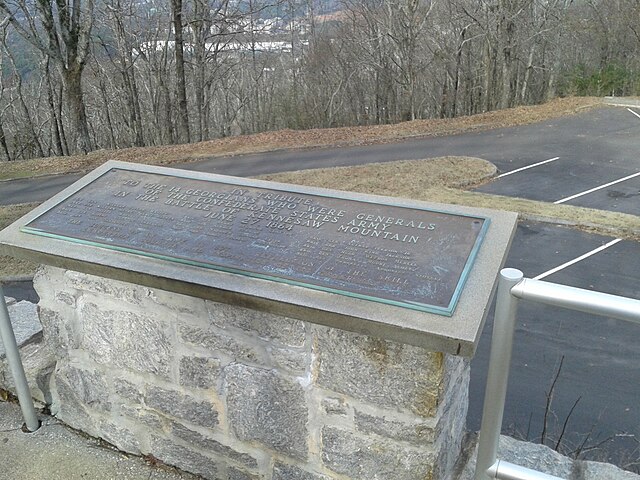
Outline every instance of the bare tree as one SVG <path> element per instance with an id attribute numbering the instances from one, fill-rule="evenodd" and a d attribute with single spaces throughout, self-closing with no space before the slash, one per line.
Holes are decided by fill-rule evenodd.
<path id="1" fill-rule="evenodd" d="M 183 4 L 182 0 L 170 0 L 174 30 L 175 52 L 176 93 L 178 105 L 178 116 L 177 120 L 179 139 L 181 143 L 190 143 L 189 119 L 186 88 L 184 49 L 183 22 Z"/>
<path id="2" fill-rule="evenodd" d="M 9 3 L 5 0 L 0 0 L 0 9 L 7 15 L 12 26 L 29 42 L 53 60 L 60 72 L 65 86 L 65 97 L 71 121 L 74 127 L 76 150 L 87 154 L 92 148 L 85 108 L 82 86 L 82 74 L 89 52 L 90 36 L 93 24 L 94 0 L 56 0 L 55 5 L 50 0 L 35 0 L 36 13 L 30 8 L 31 4 L 24 0 Z"/>
<path id="3" fill-rule="evenodd" d="M 4 114 L 7 107 L 2 106 L 5 91 L 4 76 L 0 74 L 0 146 L 6 160 L 11 162 L 12 158 L 9 150 L 4 126 Z M 0 72 L 4 72 L 3 63 L 3 57 L 4 56 L 0 55 Z M 5 21 L 0 24 L 0 28 L 2 28 L 3 32 L 5 31 L 7 22 Z M 3 42 L 3 46 L 6 47 L 6 43 L 4 43 L 4 39 L 6 39 L 6 34 L 3 34 L 1 38 L 2 38 Z"/>
<path id="4" fill-rule="evenodd" d="M 126 113 L 126 124 L 129 128 L 130 144 L 136 146 L 141 146 L 145 144 L 138 82 L 136 75 L 134 52 L 136 47 L 136 36 L 138 32 L 133 20 L 136 14 L 136 5 L 134 1 L 110 0 L 105 0 L 104 5 L 105 9 L 100 18 L 105 22 L 105 27 L 109 27 L 113 37 L 114 45 L 101 38 L 101 42 L 104 48 L 104 54 L 120 76 L 121 94 L 124 98 L 121 104 Z"/>
<path id="5" fill-rule="evenodd" d="M 4 50 L 4 54 L 9 60 L 13 74 L 12 77 L 14 81 L 14 87 L 12 91 L 13 96 L 11 104 L 19 111 L 19 115 L 22 119 L 25 143 L 25 147 L 33 151 L 36 156 L 41 157 L 45 157 L 44 152 L 36 131 L 33 120 L 26 103 L 23 88 L 23 83 L 22 78 L 18 71 L 13 53 L 7 47 L 6 37 L 3 42 Z"/>
<path id="6" fill-rule="evenodd" d="M 143 8 L 136 0 L 104 0 L 94 7 L 94 0 L 0 0 L 0 9 L 10 33 L 2 58 L 5 75 L 0 86 L 0 154 L 5 158 L 24 158 L 48 153 L 67 154 L 94 148 L 154 145 L 201 140 L 280 128 L 303 128 L 385 123 L 432 117 L 448 117 L 543 101 L 559 94 L 640 94 L 640 30 L 635 23 L 640 7 L 638 0 L 343 0 L 326 4 L 312 0 L 170 0 L 147 0 Z M 36 61 L 18 56 L 16 31 L 40 52 Z"/>
<path id="7" fill-rule="evenodd" d="M 171 14 L 168 7 L 164 2 L 152 2 L 154 8 L 144 19 L 144 26 L 137 35 L 138 44 L 134 46 L 135 55 L 134 67 L 138 73 L 140 90 L 141 105 L 145 97 L 148 112 L 145 133 L 151 144 L 170 144 L 176 142 L 176 134 L 174 122 L 174 108 L 171 92 L 175 70 L 172 61 L 174 57 L 171 41 Z M 143 120 L 144 122 L 144 111 L 142 111 Z"/>
<path id="8" fill-rule="evenodd" d="M 52 75 L 50 69 L 50 59 L 46 55 L 41 62 L 41 70 L 46 86 L 48 111 L 50 124 L 52 149 L 55 155 L 60 156 L 68 154 L 68 149 L 66 145 L 66 141 L 63 141 L 64 137 L 64 130 L 62 120 L 62 115 L 60 114 L 61 102 L 57 100 L 52 79 Z"/>

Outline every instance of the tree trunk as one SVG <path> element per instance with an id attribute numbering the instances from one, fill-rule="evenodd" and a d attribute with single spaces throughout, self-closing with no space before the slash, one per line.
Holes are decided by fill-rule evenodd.
<path id="1" fill-rule="evenodd" d="M 445 74 L 443 81 L 442 91 L 441 95 L 439 112 L 439 116 L 441 119 L 446 118 L 447 114 L 448 96 L 448 74 Z"/>
<path id="2" fill-rule="evenodd" d="M 45 156 L 43 149 L 37 134 L 36 133 L 32 118 L 25 102 L 22 90 L 22 81 L 19 74 L 16 74 L 17 82 L 17 92 L 19 101 L 18 102 L 19 108 L 25 120 L 30 143 L 31 143 L 35 151 L 36 156 L 41 158 Z"/>
<path id="3" fill-rule="evenodd" d="M 196 114 L 196 119 L 197 135 L 196 140 L 200 141 L 204 140 L 205 133 L 205 73 L 206 51 L 206 30 L 209 24 L 206 17 L 208 9 L 200 0 L 194 1 L 194 10 L 195 20 L 192 25 L 193 36 L 194 64 L 193 69 L 194 95 Z"/>
<path id="4" fill-rule="evenodd" d="M 500 99 L 500 108 L 503 109 L 511 107 L 513 73 L 514 65 L 513 53 L 514 47 L 513 43 L 515 26 L 513 19 L 511 18 L 512 12 L 503 5 L 502 8 L 502 17 L 500 21 L 500 44 L 502 55 L 501 75 L 502 79 L 502 85 Z"/>
<path id="5" fill-rule="evenodd" d="M 140 105 L 140 98 L 137 85 L 135 74 L 133 68 L 131 71 L 131 83 L 132 93 L 134 100 L 135 124 L 135 133 L 136 137 L 135 144 L 137 146 L 143 146 L 145 145 L 142 115 Z"/>
<path id="6" fill-rule="evenodd" d="M 6 46 L 5 39 L 5 53 L 10 61 L 11 66 L 13 70 L 13 74 L 16 83 L 15 90 L 18 96 L 18 100 L 17 105 L 26 123 L 26 134 L 27 132 L 29 142 L 35 150 L 35 155 L 38 157 L 44 157 L 44 151 L 35 130 L 31 115 L 25 101 L 23 93 L 23 86 L 22 77 L 16 65 L 14 56 Z"/>
<path id="7" fill-rule="evenodd" d="M 127 29 L 124 22 L 124 17 L 120 0 L 116 0 L 113 12 L 113 27 L 117 36 L 120 61 L 119 67 L 127 97 L 127 106 L 129 110 L 129 124 L 133 139 L 132 143 L 136 146 L 144 146 L 143 128 L 141 115 L 140 102 L 134 66 L 133 49 L 131 43 L 128 39 Z"/>
<path id="8" fill-rule="evenodd" d="M 144 140 L 139 95 L 134 71 L 132 67 L 130 62 L 127 71 L 122 73 L 129 99 L 130 116 L 130 122 L 132 126 L 134 135 L 134 145 L 138 147 L 144 146 Z"/>
<path id="9" fill-rule="evenodd" d="M 116 139 L 110 112 L 109 107 L 109 99 L 107 93 L 106 86 L 103 78 L 100 78 L 98 86 L 101 94 L 104 106 L 104 112 L 106 123 L 107 130 L 109 134 L 109 149 L 116 149 L 117 147 Z"/>
<path id="10" fill-rule="evenodd" d="M 7 161 L 11 161 L 12 159 L 6 140 L 5 132 L 1 121 L 0 123 L 0 146 L 1 146 Z"/>
<path id="11" fill-rule="evenodd" d="M 533 61 L 536 48 L 534 44 L 530 50 L 527 64 L 524 76 L 520 93 L 520 99 L 523 104 L 526 104 L 527 92 L 528 94 L 529 81 L 533 67 Z"/>
<path id="12" fill-rule="evenodd" d="M 62 70 L 65 89 L 65 95 L 67 107 L 70 116 L 70 120 L 76 134 L 75 143 L 75 147 L 77 151 L 85 154 L 92 150 L 92 144 L 90 136 L 83 97 L 82 82 L 82 69 L 78 68 L 66 68 Z"/>
<path id="13" fill-rule="evenodd" d="M 466 31 L 466 27 L 462 29 L 460 35 L 460 39 L 456 53 L 456 58 L 455 71 L 453 83 L 453 89 L 454 87 L 451 110 L 452 117 L 456 117 L 458 108 L 458 99 L 460 84 L 460 72 L 462 61 L 462 57 L 465 39 Z"/>
<path id="14" fill-rule="evenodd" d="M 176 94 L 178 102 L 178 138 L 181 143 L 190 143 L 190 137 L 187 98 L 186 93 L 186 86 L 184 52 L 183 28 L 182 19 L 183 7 L 182 0 L 171 0 L 171 6 L 172 10 L 174 27 L 176 71 Z"/>
<path id="15" fill-rule="evenodd" d="M 159 96 L 160 103 L 163 108 L 158 109 L 158 113 L 162 119 L 161 122 L 163 126 L 163 143 L 168 143 L 173 144 L 176 140 L 174 133 L 173 122 L 172 124 L 173 113 L 169 89 L 166 83 L 162 80 L 160 80 L 159 88 L 160 90 L 160 98 Z"/>
<path id="16" fill-rule="evenodd" d="M 64 155 L 70 155 L 69 144 L 67 140 L 67 135 L 65 127 L 63 120 L 63 111 L 62 113 L 63 105 L 63 100 L 64 88 L 62 84 L 61 84 L 57 92 L 57 100 L 58 98 L 57 107 L 57 113 L 58 111 L 57 120 L 59 125 L 59 129 L 61 141 L 62 146 L 64 151 Z"/>
<path id="17" fill-rule="evenodd" d="M 558 61 L 556 66 L 555 64 L 550 71 L 549 74 L 545 90 L 545 101 L 549 101 L 556 97 L 556 88 L 557 72 L 560 66 Z"/>
<path id="18" fill-rule="evenodd" d="M 492 48 L 489 41 L 485 39 L 484 50 L 484 58 L 485 70 L 483 90 L 484 94 L 483 105 L 483 112 L 491 111 L 493 106 L 492 93 L 492 83 L 494 68 L 494 58 L 492 54 Z"/>
<path id="19" fill-rule="evenodd" d="M 502 72 L 501 70 L 502 82 L 502 87 L 500 101 L 500 108 L 503 109 L 509 108 L 511 100 L 511 95 L 512 91 L 511 87 L 513 62 L 511 56 L 511 47 L 505 47 L 503 53 Z"/>
<path id="20" fill-rule="evenodd" d="M 49 64 L 49 60 L 47 57 L 44 62 L 45 63 L 44 72 L 45 80 L 47 87 L 47 97 L 49 110 L 51 118 L 51 130 L 53 149 L 54 153 L 58 156 L 64 155 L 64 150 L 62 144 L 61 136 L 59 126 L 59 121 L 56 108 L 53 89 L 51 81 Z"/>

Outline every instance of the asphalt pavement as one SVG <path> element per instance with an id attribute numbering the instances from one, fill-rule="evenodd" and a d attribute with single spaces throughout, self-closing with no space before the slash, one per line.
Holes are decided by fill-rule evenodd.
<path id="1" fill-rule="evenodd" d="M 293 150 L 254 155 L 209 159 L 185 165 L 185 169 L 244 176 L 282 171 L 453 155 L 466 155 L 484 158 L 497 164 L 501 176 L 478 190 L 484 192 L 640 214 L 640 168 L 640 117 L 623 107 L 602 107 L 576 115 L 530 125 L 443 137 L 414 139 L 396 143 L 335 149 Z M 504 424 L 505 430 L 534 440 L 540 436 L 550 385 L 562 361 L 562 366 L 548 417 L 550 438 L 559 439 L 565 419 L 569 433 L 562 436 L 567 447 L 603 443 L 597 450 L 604 458 L 622 462 L 629 455 L 639 456 L 640 428 L 640 341 L 640 327 L 614 320 L 539 306 L 524 304 L 520 311 Z M 527 222 L 520 224 L 506 266 L 520 268 L 530 278 L 569 263 L 544 280 L 640 299 L 640 249 L 638 243 L 588 234 L 556 225 Z M 45 200 L 78 177 L 55 177 L 33 180 L 0 183 L 0 204 Z M 471 430 L 479 427 L 492 321 L 489 317 L 472 369 L 471 400 L 468 422 Z M 584 254 L 590 254 L 584 260 L 570 263 Z M 604 245 L 609 247 L 592 254 L 588 253 Z"/>
<path id="2" fill-rule="evenodd" d="M 545 182 L 554 182 L 555 176 L 546 176 L 544 182 L 531 182 L 531 188 L 514 187 L 501 193 L 499 189 L 508 189 L 510 183 L 495 182 L 480 190 L 542 200 L 563 198 L 563 187 L 572 192 L 592 183 L 591 178 L 602 176 L 590 164 L 632 173 L 637 161 L 638 138 L 640 134 L 640 120 L 621 107 L 601 107 L 579 114 L 529 125 L 447 136 L 418 138 L 392 143 L 352 147 L 290 150 L 248 155 L 211 158 L 177 166 L 184 169 L 245 177 L 285 171 L 437 157 L 451 155 L 474 156 L 488 160 L 496 164 L 502 173 L 558 156 L 562 159 L 558 168 L 562 170 L 570 169 L 569 180 L 578 183 L 569 190 L 565 181 L 549 186 Z M 79 175 L 42 177 L 35 179 L 0 182 L 0 205 L 46 200 L 78 179 Z M 538 175 L 534 168 L 528 174 Z"/>
<path id="3" fill-rule="evenodd" d="M 546 437 L 554 442 L 561 441 L 567 451 L 598 446 L 594 451 L 604 459 L 620 464 L 640 457 L 640 381 L 640 327 L 634 324 L 525 302 L 520 309 L 507 402 L 503 427 L 507 432 L 539 442 L 547 415 Z M 536 139 L 544 153 L 505 160 L 493 159 L 501 174 L 477 191 L 640 215 L 640 108 L 600 108 L 585 114 L 537 125 L 527 133 L 537 132 Z M 589 234 L 559 226 L 524 222 L 519 225 L 506 265 L 520 269 L 530 278 L 553 271 L 543 280 L 637 299 L 640 298 L 640 246 L 635 242 Z M 471 392 L 482 392 L 486 376 L 491 329 L 487 325 L 473 364 Z M 472 394 L 468 422 L 471 429 L 479 428 L 482 395 Z M 552 394 L 551 385 L 557 373 L 558 378 Z M 547 406 L 549 395 L 553 401 Z"/>
<path id="4" fill-rule="evenodd" d="M 8 205 L 35 202 L 40 202 L 46 200 L 73 183 L 83 175 L 80 174 L 71 174 L 67 175 L 56 175 L 44 176 L 33 178 L 5 181 L 0 182 L 0 205 Z"/>
<path id="5" fill-rule="evenodd" d="M 597 109 L 584 114 L 566 118 L 546 124 L 546 129 L 539 124 L 533 129 L 527 129 L 527 135 L 533 135 L 542 148 L 540 154 L 531 145 L 528 151 L 534 155 L 524 159 L 491 159 L 504 175 L 481 187 L 477 191 L 551 202 L 559 202 L 574 205 L 640 215 L 640 203 L 637 198 L 640 194 L 640 118 L 623 108 L 610 107 Z M 552 159 L 554 161 L 520 171 L 516 170 Z"/>
<path id="6" fill-rule="evenodd" d="M 637 449 L 640 438 L 640 341 L 640 325 L 522 301 L 519 310 L 503 426 L 503 432 L 533 441 L 539 441 L 543 430 L 548 395 L 558 368 L 562 365 L 547 418 L 547 438 L 555 442 L 562 438 L 565 453 L 577 449 L 584 440 L 589 448 L 604 442 L 597 451 L 602 460 L 623 463 L 634 455 L 638 457 Z M 524 271 L 526 277 L 532 278 L 610 242 L 611 238 L 577 231 L 561 226 L 532 222 L 521 222 L 505 265 Z M 640 299 L 640 248 L 636 242 L 622 241 L 609 248 L 546 277 L 546 281 Z M 472 363 L 471 391 L 468 427 L 472 430 L 479 430 L 493 319 L 491 312 Z M 563 423 L 568 419 L 567 432 L 562 436 Z"/>

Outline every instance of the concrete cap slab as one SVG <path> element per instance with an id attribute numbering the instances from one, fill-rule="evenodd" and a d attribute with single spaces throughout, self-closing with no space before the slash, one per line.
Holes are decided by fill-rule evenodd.
<path id="1" fill-rule="evenodd" d="M 474 354 L 493 293 L 498 273 L 503 265 L 516 227 L 517 217 L 515 213 L 440 204 L 284 184 L 158 167 L 111 161 L 106 163 L 8 227 L 0 233 L 0 253 L 28 259 L 32 261 L 189 295 L 274 313 L 311 322 L 449 353 L 470 356 Z M 463 216 L 480 216 L 489 220 L 489 225 L 451 317 L 371 301 L 269 280 L 204 268 L 141 255 L 25 233 L 21 228 L 53 207 L 114 168 L 191 179 L 231 183 L 235 185 L 281 190 L 289 192 L 409 208 L 434 210 Z"/>

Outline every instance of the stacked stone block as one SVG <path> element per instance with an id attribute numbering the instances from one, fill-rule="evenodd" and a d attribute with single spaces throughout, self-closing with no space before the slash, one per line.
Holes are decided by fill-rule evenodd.
<path id="1" fill-rule="evenodd" d="M 103 439 L 128 452 L 148 455 L 209 479 L 320 480 L 424 480 L 449 479 L 460 450 L 468 400 L 469 363 L 465 359 L 279 316 L 45 266 L 34 281 L 41 299 L 39 309 L 47 347 L 54 351 L 57 360 L 51 382 L 52 412 L 71 426 Z"/>

